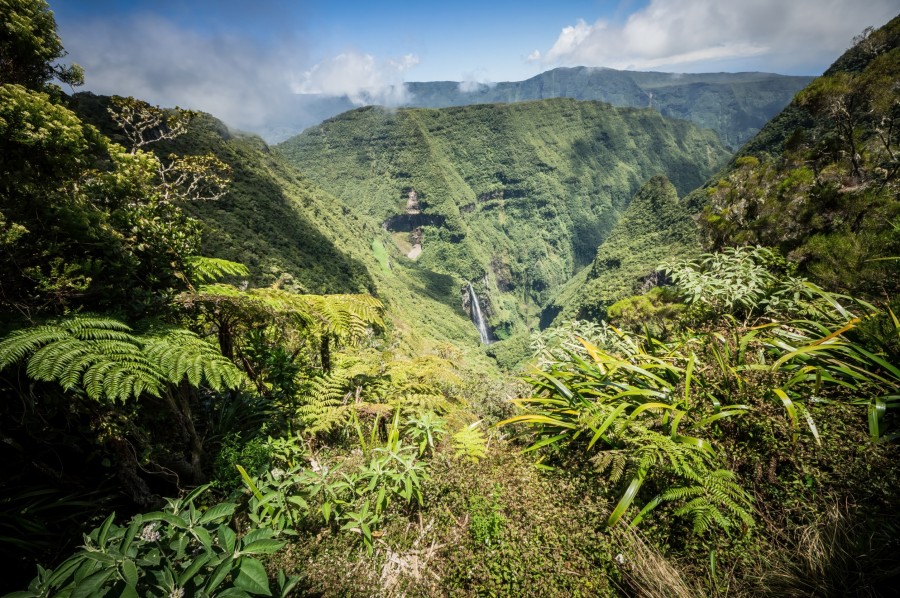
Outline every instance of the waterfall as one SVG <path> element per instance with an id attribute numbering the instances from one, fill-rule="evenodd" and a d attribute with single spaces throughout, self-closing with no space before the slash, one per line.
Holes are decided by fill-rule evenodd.
<path id="1" fill-rule="evenodd" d="M 490 344 L 492 340 L 481 310 L 479 300 L 470 281 L 467 285 L 470 301 L 470 309 L 472 319 L 478 329 L 481 340 L 483 344 Z"/>

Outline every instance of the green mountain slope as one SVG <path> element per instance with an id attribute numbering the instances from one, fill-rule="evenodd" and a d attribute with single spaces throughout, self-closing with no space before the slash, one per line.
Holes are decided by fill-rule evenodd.
<path id="1" fill-rule="evenodd" d="M 800 265 L 801 270 L 830 288 L 868 295 L 894 294 L 900 285 L 896 256 L 900 256 L 900 131 L 900 94 L 897 87 L 900 74 L 900 16 L 878 30 L 864 36 L 829 68 L 824 75 L 798 94 L 794 101 L 739 152 L 722 173 L 688 198 L 693 206 L 704 211 L 700 220 L 706 245 L 714 249 L 729 245 L 754 244 L 774 246 Z"/>
<path id="2" fill-rule="evenodd" d="M 644 291 L 657 283 L 655 276 L 658 265 L 668 260 L 690 257 L 699 251 L 699 236 L 697 226 L 683 202 L 679 201 L 676 189 L 665 177 L 657 176 L 646 183 L 634 196 L 627 209 L 606 240 L 599 246 L 595 260 L 585 273 L 560 289 L 560 293 L 542 314 L 542 327 L 549 325 L 553 320 L 564 321 L 576 318 L 604 319 L 608 307 L 617 301 Z"/>
<path id="3" fill-rule="evenodd" d="M 154 149 L 164 155 L 171 153 L 198 155 L 211 152 L 232 168 L 233 177 L 227 193 L 220 200 L 192 203 L 184 206 L 188 213 L 204 222 L 203 253 L 244 263 L 250 268 L 254 284 L 272 284 L 286 273 L 297 288 L 316 293 L 365 292 L 375 290 L 366 266 L 358 259 L 366 246 L 355 247 L 342 240 L 358 238 L 356 222 L 346 220 L 338 209 L 333 209 L 334 200 L 315 188 L 288 165 L 257 136 L 231 133 L 224 124 L 209 115 L 199 114 L 193 121 L 187 134 L 171 142 L 162 142 Z M 77 94 L 73 99 L 74 108 L 114 140 L 121 140 L 121 135 L 107 115 L 108 98 L 91 94 Z"/>
<path id="4" fill-rule="evenodd" d="M 380 238 L 392 260 L 455 278 L 458 284 L 445 292 L 443 302 L 460 304 L 465 281 L 473 281 L 497 336 L 504 337 L 523 323 L 535 325 L 542 307 L 579 267 L 589 263 L 637 189 L 655 174 L 666 175 L 682 195 L 695 187 L 720 165 L 728 153 L 716 136 L 687 122 L 662 118 L 657 111 L 613 107 L 603 103 L 560 99 L 502 105 L 483 105 L 437 110 L 407 109 L 392 112 L 368 107 L 341 115 L 278 146 L 279 151 L 319 186 L 342 199 L 351 210 L 383 226 Z"/>
<path id="5" fill-rule="evenodd" d="M 479 336 L 458 296 L 459 280 L 445 273 L 434 272 L 411 260 L 396 261 L 387 256 L 383 243 L 392 243 L 376 220 L 350 210 L 340 199 L 320 189 L 257 136 L 232 133 L 220 121 L 206 114 L 197 115 L 186 134 L 171 142 L 160 142 L 155 149 L 166 155 L 171 152 L 200 155 L 211 151 L 233 169 L 233 181 L 222 199 L 188 204 L 183 208 L 203 224 L 203 253 L 243 263 L 250 267 L 252 285 L 277 285 L 282 288 L 315 293 L 373 292 L 387 307 L 389 325 L 398 333 L 395 338 L 416 352 L 445 343 L 475 347 Z M 72 101 L 81 114 L 114 139 L 120 136 L 105 112 L 109 98 L 79 93 Z M 471 360 L 484 359 L 480 353 L 473 353 Z"/>
<path id="6" fill-rule="evenodd" d="M 621 71 L 603 68 L 575 67 L 553 69 L 524 81 L 466 87 L 454 82 L 414 82 L 406 85 L 413 96 L 409 105 L 417 107 L 445 107 L 482 103 L 515 102 L 562 97 L 584 100 L 598 100 L 625 107 L 652 107 L 664 115 L 693 121 L 702 127 L 714 129 L 728 146 L 739 147 L 792 100 L 793 95 L 811 81 L 812 77 L 785 76 L 767 73 L 722 73 L 680 74 L 653 72 Z"/>
<path id="7" fill-rule="evenodd" d="M 769 120 L 790 102 L 794 94 L 810 82 L 813 77 L 789 76 L 760 72 L 683 74 L 652 72 L 622 71 L 605 68 L 574 67 L 552 69 L 523 81 L 482 84 L 451 81 L 411 82 L 404 84 L 408 93 L 405 107 L 438 108 L 493 103 L 507 103 L 559 98 L 603 101 L 620 107 L 653 108 L 665 116 L 690 120 L 702 127 L 714 129 L 730 148 L 737 148 L 751 137 Z M 292 133 L 320 124 L 324 120 L 350 109 L 352 105 L 346 97 L 305 95 L 296 97 L 294 108 L 284 122 L 273 123 L 262 133 L 270 141 L 286 140 Z"/>

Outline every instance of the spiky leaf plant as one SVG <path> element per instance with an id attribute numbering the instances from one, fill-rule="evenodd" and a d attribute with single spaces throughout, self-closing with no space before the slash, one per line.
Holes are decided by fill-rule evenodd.
<path id="1" fill-rule="evenodd" d="M 750 498 L 721 467 L 708 436 L 716 420 L 743 414 L 748 408 L 744 405 L 726 405 L 692 389 L 697 357 L 692 353 L 685 356 L 680 345 L 674 348 L 655 343 L 648 352 L 640 339 L 619 331 L 617 347 L 626 349 L 621 355 L 606 351 L 581 338 L 582 352 L 569 351 L 569 359 L 547 363 L 528 378 L 534 392 L 533 396 L 512 400 L 523 412 L 497 425 L 523 424 L 534 434 L 526 452 L 543 450 L 540 462 L 549 461 L 548 450 L 582 453 L 592 457 L 599 470 L 609 469 L 614 483 L 625 475 L 631 478 L 606 523 L 611 526 L 617 523 L 636 499 L 644 483 L 651 478 L 664 488 L 634 519 L 635 524 L 662 501 L 682 502 L 676 513 L 692 518 L 697 532 L 706 532 L 712 523 L 724 527 L 752 525 Z"/>

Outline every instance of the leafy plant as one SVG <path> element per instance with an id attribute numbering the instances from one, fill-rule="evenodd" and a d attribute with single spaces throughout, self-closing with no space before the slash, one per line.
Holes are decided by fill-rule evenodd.
<path id="1" fill-rule="evenodd" d="M 435 443 L 446 434 L 446 425 L 444 420 L 432 412 L 428 411 L 424 411 L 407 418 L 408 425 L 405 431 L 406 435 L 410 437 L 414 443 L 418 443 L 419 455 L 423 455 L 428 448 L 433 454 L 435 447 Z"/>
<path id="2" fill-rule="evenodd" d="M 476 462 L 487 456 L 487 440 L 481 427 L 481 420 L 480 420 L 463 427 L 452 435 L 454 451 L 454 456 L 458 459 L 464 459 L 472 462 Z"/>
<path id="3" fill-rule="evenodd" d="M 112 514 L 85 538 L 85 547 L 53 570 L 41 569 L 27 591 L 11 594 L 20 598 L 48 596 L 153 596 L 157 597 L 231 595 L 236 596 L 273 595 L 263 563 L 255 557 L 274 553 L 282 548 L 284 543 L 273 539 L 270 530 L 254 530 L 240 538 L 228 525 L 237 505 L 231 503 L 219 503 L 202 512 L 194 502 L 208 487 L 201 486 L 182 499 L 170 499 L 165 510 L 134 516 L 126 528 L 114 524 Z M 279 595 L 284 596 L 297 584 L 298 578 L 285 578 L 282 574 L 279 578 Z"/>
<path id="4" fill-rule="evenodd" d="M 171 385 L 179 384 L 185 378 L 193 387 L 204 383 L 216 390 L 239 387 L 245 381 L 241 372 L 212 346 L 190 331 L 175 328 L 163 329 L 140 335 L 134 333 L 130 327 L 112 318 L 95 316 L 79 316 L 15 331 L 0 341 L 0 370 L 27 358 L 27 374 L 35 380 L 58 382 L 65 390 L 82 389 L 89 398 L 125 401 L 145 393 L 159 397 Z"/>
<path id="5" fill-rule="evenodd" d="M 474 541 L 480 545 L 490 546 L 499 542 L 505 522 L 502 512 L 502 506 L 493 492 L 490 499 L 480 496 L 473 496 L 469 502 L 468 511 L 470 519 L 469 524 L 469 530 Z"/>
<path id="6" fill-rule="evenodd" d="M 727 528 L 739 520 L 744 527 L 752 525 L 750 498 L 733 480 L 731 474 L 720 469 L 711 441 L 695 434 L 710 434 L 713 423 L 723 418 L 740 416 L 748 406 L 736 404 L 723 406 L 692 387 L 697 358 L 692 352 L 686 358 L 674 348 L 658 344 L 651 346 L 658 355 L 647 351 L 638 340 L 620 332 L 619 346 L 631 349 L 620 357 L 581 339 L 587 358 L 571 352 L 568 360 L 548 363 L 528 379 L 536 394 L 531 397 L 512 400 L 523 412 L 497 425 L 525 424 L 537 434 L 525 452 L 551 449 L 591 454 L 592 449 L 600 452 L 597 463 L 602 469 L 611 468 L 614 483 L 625 472 L 632 478 L 606 523 L 615 526 L 635 499 L 642 485 L 651 477 L 663 486 L 663 491 L 648 503 L 634 519 L 634 524 L 661 502 L 691 500 L 683 504 L 678 513 L 693 518 L 697 532 L 705 532 L 712 522 Z"/>

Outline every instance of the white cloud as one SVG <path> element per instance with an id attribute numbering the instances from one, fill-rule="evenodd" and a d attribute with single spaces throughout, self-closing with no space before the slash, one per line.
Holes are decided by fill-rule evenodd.
<path id="1" fill-rule="evenodd" d="M 540 50 L 536 49 L 534 51 L 530 53 L 527 57 L 527 61 L 531 62 L 535 62 L 540 60 L 542 57 Z"/>
<path id="2" fill-rule="evenodd" d="M 879 26 L 896 15 L 896 0 L 868 0 L 864 3 L 841 0 L 671 0 L 651 0 L 650 4 L 633 14 L 622 24 L 614 24 L 601 20 L 591 24 L 579 19 L 574 25 L 563 28 L 553 46 L 541 58 L 537 50 L 528 60 L 539 59 L 544 66 L 573 65 L 602 66 L 620 69 L 651 69 L 692 71 L 713 70 L 765 70 L 787 72 L 822 71 L 848 47 L 853 36 L 869 25 Z"/>
<path id="3" fill-rule="evenodd" d="M 458 85 L 459 91 L 463 93 L 471 93 L 484 91 L 492 87 L 496 84 L 488 78 L 485 69 L 475 69 L 477 70 L 464 73 L 461 80 Z"/>
<path id="4" fill-rule="evenodd" d="M 408 101 L 408 94 L 402 77 L 406 71 L 419 63 L 419 59 L 414 55 L 407 55 L 397 59 L 377 61 L 373 55 L 352 51 L 348 51 L 320 62 L 296 77 L 292 84 L 292 90 L 299 94 L 322 94 L 334 96 L 347 96 L 355 105 L 378 104 L 388 106 L 398 106 Z"/>
<path id="5" fill-rule="evenodd" d="M 61 38 L 69 54 L 66 60 L 81 64 L 87 72 L 85 89 L 100 94 L 131 95 L 154 104 L 203 110 L 239 129 L 269 133 L 269 138 L 284 137 L 280 130 L 296 133 L 303 127 L 333 115 L 333 105 L 351 107 L 345 103 L 326 105 L 313 96 L 297 94 L 315 92 L 346 97 L 355 104 L 373 103 L 395 106 L 406 102 L 407 96 L 402 74 L 419 62 L 413 54 L 382 62 L 367 54 L 347 52 L 311 66 L 306 47 L 287 36 L 264 44 L 247 37 L 221 33 L 202 33 L 181 27 L 166 19 L 144 14 L 127 20 L 97 19 L 60 27 Z"/>
<path id="6" fill-rule="evenodd" d="M 100 19 L 61 28 L 61 36 L 69 55 L 67 59 L 82 65 L 86 71 L 86 89 L 101 94 L 131 95 L 156 104 L 197 109 L 209 112 L 233 126 L 251 130 L 271 120 L 274 115 L 287 109 L 291 94 L 287 73 L 291 64 L 304 54 L 304 47 L 286 42 L 266 48 L 248 39 L 231 35 L 203 34 L 180 27 L 165 19 L 143 14 L 125 22 Z"/>

